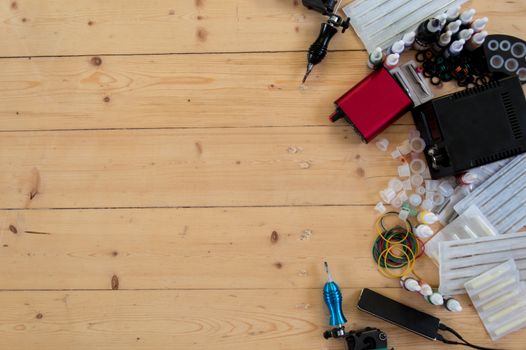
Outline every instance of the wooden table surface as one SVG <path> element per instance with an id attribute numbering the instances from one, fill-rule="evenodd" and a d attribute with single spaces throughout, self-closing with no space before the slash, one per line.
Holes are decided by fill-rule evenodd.
<path id="1" fill-rule="evenodd" d="M 506 337 L 493 345 L 467 298 L 461 298 L 467 310 L 455 315 L 427 305 L 377 273 L 370 255 L 378 192 L 396 172 L 396 162 L 373 146 L 362 144 L 349 126 L 328 123 L 332 101 L 367 74 L 364 49 L 352 30 L 335 38 L 326 62 L 316 67 L 305 88 L 299 87 L 305 68 L 305 50 L 317 34 L 321 15 L 305 10 L 299 0 L 109 0 L 3 0 L 0 5 L 0 349 L 343 349 L 342 342 L 324 340 L 320 334 L 329 326 L 321 291 L 325 278 L 321 262 L 327 258 L 344 293 L 344 308 L 352 328 L 375 326 L 386 331 L 395 349 L 444 349 L 452 347 L 433 343 L 357 311 L 355 304 L 360 289 L 367 286 L 439 317 L 477 344 L 513 349 L 525 349 L 526 330 Z M 489 31 L 523 37 L 526 30 L 526 1 L 472 0 L 469 5 L 490 18 Z M 383 134 L 394 144 L 404 139 L 413 122 L 405 115 Z M 436 284 L 437 268 L 423 259 L 416 269 Z"/>

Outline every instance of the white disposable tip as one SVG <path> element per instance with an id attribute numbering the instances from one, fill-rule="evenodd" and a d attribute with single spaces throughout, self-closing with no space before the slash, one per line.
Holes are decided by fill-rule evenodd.
<path id="1" fill-rule="evenodd" d="M 382 199 L 384 203 L 388 204 L 392 202 L 395 198 L 396 196 L 396 192 L 390 188 L 388 188 L 380 192 L 380 196 Z"/>
<path id="2" fill-rule="evenodd" d="M 417 207 L 421 204 L 422 200 L 421 196 L 417 194 L 413 194 L 409 196 L 409 202 L 412 206 Z"/>
<path id="3" fill-rule="evenodd" d="M 416 188 L 422 185 L 424 181 L 423 176 L 419 174 L 413 174 L 410 179 L 412 186 Z"/>
<path id="4" fill-rule="evenodd" d="M 398 166 L 398 175 L 401 177 L 410 177 L 411 173 L 411 172 L 410 168 L 408 164 L 403 164 L 405 165 Z"/>
<path id="5" fill-rule="evenodd" d="M 474 29 L 475 32 L 479 32 L 483 30 L 486 26 L 489 20 L 488 17 L 484 17 L 476 20 L 472 23 L 471 28 Z"/>
<path id="6" fill-rule="evenodd" d="M 386 209 L 383 203 L 382 202 L 378 202 L 375 206 L 374 210 L 375 209 L 379 214 L 384 214 L 386 211 Z"/>
<path id="7" fill-rule="evenodd" d="M 386 59 L 386 66 L 389 67 L 394 67 L 398 64 L 400 56 L 398 53 L 393 53 L 389 55 L 388 55 Z"/>
<path id="8" fill-rule="evenodd" d="M 448 30 L 440 36 L 439 41 L 440 46 L 446 46 L 450 43 L 452 36 L 453 33 L 452 32 Z"/>
<path id="9" fill-rule="evenodd" d="M 393 178 L 389 180 L 388 187 L 398 193 L 399 192 L 403 189 L 403 184 L 401 180 L 397 178 Z"/>
<path id="10" fill-rule="evenodd" d="M 461 19 L 462 24 L 467 24 L 471 22 L 476 12 L 476 10 L 472 8 L 463 12 L 460 16 L 460 21 Z"/>
<path id="11" fill-rule="evenodd" d="M 465 41 L 464 39 L 460 39 L 453 42 L 450 47 L 449 50 L 452 54 L 457 54 L 461 52 L 465 43 Z"/>
<path id="12" fill-rule="evenodd" d="M 463 309 L 460 303 L 455 299 L 449 299 L 446 303 L 446 309 L 452 312 L 461 312 Z"/>
<path id="13" fill-rule="evenodd" d="M 461 31 L 460 31 L 459 35 L 459 39 L 463 39 L 464 41 L 468 41 L 472 36 L 474 34 L 474 30 L 470 28 L 471 29 L 465 29 Z"/>
<path id="14" fill-rule="evenodd" d="M 391 47 L 391 52 L 394 53 L 400 54 L 404 51 L 405 47 L 405 44 L 403 40 L 399 40 L 399 41 L 394 42 L 392 46 Z"/>
<path id="15" fill-rule="evenodd" d="M 413 292 L 418 292 L 422 289 L 421 288 L 419 284 L 415 279 L 409 278 L 404 281 L 404 285 L 407 290 Z"/>
<path id="16" fill-rule="evenodd" d="M 432 288 L 431 288 L 429 284 L 425 283 L 424 282 L 421 286 L 420 294 L 424 296 L 429 296 L 433 294 Z"/>
<path id="17" fill-rule="evenodd" d="M 442 295 L 438 293 L 434 293 L 428 297 L 428 300 L 431 304 L 439 306 L 444 304 L 444 300 Z"/>
<path id="18" fill-rule="evenodd" d="M 419 137 L 414 137 L 416 138 L 411 139 L 409 143 L 412 151 L 416 153 L 420 153 L 424 151 L 426 145 L 425 140 Z"/>
<path id="19" fill-rule="evenodd" d="M 432 199 L 426 199 L 422 202 L 421 207 L 422 209 L 427 210 L 431 210 L 434 206 L 432 201 L 430 200 Z"/>
<path id="20" fill-rule="evenodd" d="M 460 6 L 456 6 L 448 9 L 446 13 L 447 17 L 448 20 L 450 21 L 454 20 L 459 16 L 460 12 Z"/>
<path id="21" fill-rule="evenodd" d="M 403 41 L 405 46 L 408 47 L 412 46 L 415 40 L 415 36 L 416 36 L 415 32 L 409 32 L 403 35 L 402 41 Z"/>
<path id="22" fill-rule="evenodd" d="M 478 33 L 475 33 L 471 39 L 472 43 L 478 45 L 482 45 L 484 42 L 488 34 L 488 32 L 486 31 L 482 31 Z"/>
<path id="23" fill-rule="evenodd" d="M 453 187 L 449 182 L 445 181 L 441 182 L 438 188 L 439 192 L 445 197 L 450 197 L 452 196 L 454 192 L 454 188 Z"/>
<path id="24" fill-rule="evenodd" d="M 389 141 L 385 138 L 382 138 L 376 142 L 376 146 L 379 150 L 383 152 L 387 151 L 389 145 Z"/>
<path id="25" fill-rule="evenodd" d="M 411 160 L 410 165 L 410 169 L 412 173 L 421 175 L 425 170 L 426 169 L 426 165 L 424 161 L 420 159 L 416 158 L 416 159 Z"/>
<path id="26" fill-rule="evenodd" d="M 462 23 L 461 20 L 457 20 L 453 22 L 452 22 L 447 25 L 447 30 L 452 32 L 453 34 L 457 32 L 458 32 L 459 29 Z"/>

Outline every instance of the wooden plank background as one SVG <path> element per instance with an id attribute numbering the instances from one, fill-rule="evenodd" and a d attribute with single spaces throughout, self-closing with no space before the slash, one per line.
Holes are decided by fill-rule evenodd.
<path id="1" fill-rule="evenodd" d="M 386 330 L 395 349 L 448 348 L 425 340 L 359 312 L 354 306 L 360 289 L 368 286 L 417 308 L 435 314 L 475 343 L 509 349 L 524 349 L 524 331 L 492 344 L 467 298 L 461 298 L 467 309 L 461 314 L 450 314 L 400 290 L 396 281 L 385 279 L 376 271 L 370 253 L 378 192 L 395 173 L 397 163 L 371 145 L 362 144 L 349 126 L 328 123 L 333 100 L 367 74 L 364 49 L 352 31 L 336 37 L 327 60 L 315 70 L 304 88 L 298 84 L 305 70 L 305 50 L 317 33 L 321 17 L 304 9 L 299 0 L 64 1 L 54 0 L 0 1 L 0 213 L 0 347 L 4 349 L 174 349 L 343 349 L 341 342 L 324 340 L 320 335 L 327 327 L 327 316 L 320 292 L 325 279 L 321 264 L 327 258 L 343 290 L 345 310 L 353 328 L 376 326 Z M 490 18 L 489 31 L 525 37 L 526 1 L 473 0 L 468 4 Z M 395 144 L 405 138 L 413 122 L 405 115 L 383 134 Z M 432 283 L 437 283 L 437 270 L 429 260 L 423 258 L 416 269 Z M 450 85 L 435 92 L 441 95 L 452 90 Z"/>

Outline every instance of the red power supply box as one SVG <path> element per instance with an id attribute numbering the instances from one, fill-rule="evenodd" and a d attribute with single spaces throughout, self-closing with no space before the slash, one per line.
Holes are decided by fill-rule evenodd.
<path id="1" fill-rule="evenodd" d="M 369 142 L 392 123 L 396 119 L 408 111 L 413 106 L 413 102 L 398 82 L 391 75 L 385 68 L 381 68 L 372 72 L 366 77 L 342 96 L 335 102 L 336 110 L 329 118 L 333 122 L 343 117 L 349 124 L 350 123 L 365 143 Z"/>

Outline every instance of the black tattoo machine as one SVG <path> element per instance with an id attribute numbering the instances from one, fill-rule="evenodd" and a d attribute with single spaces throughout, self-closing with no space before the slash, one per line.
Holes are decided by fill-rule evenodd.
<path id="1" fill-rule="evenodd" d="M 341 3 L 341 0 L 302 0 L 303 5 L 309 9 L 316 11 L 328 17 L 327 21 L 321 24 L 321 28 L 318 37 L 310 47 L 308 51 L 307 60 L 307 70 L 304 76 L 302 83 L 304 83 L 314 67 L 323 60 L 327 53 L 328 46 L 333 36 L 337 33 L 339 28 L 342 27 L 342 34 L 350 25 L 350 19 L 345 20 L 340 16 L 337 13 Z"/>

